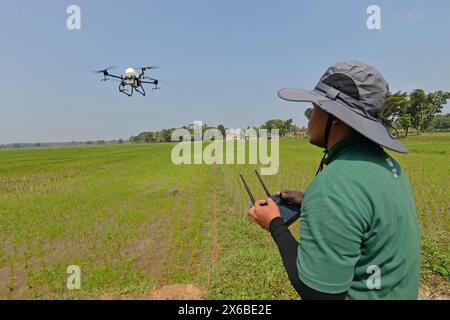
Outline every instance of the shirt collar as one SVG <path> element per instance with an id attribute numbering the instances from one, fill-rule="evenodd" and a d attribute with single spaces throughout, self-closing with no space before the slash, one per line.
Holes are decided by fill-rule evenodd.
<path id="1" fill-rule="evenodd" d="M 351 147 L 358 144 L 364 143 L 369 141 L 367 138 L 359 134 L 355 134 L 353 135 L 348 137 L 338 142 L 329 149 L 328 152 L 327 156 L 323 159 L 323 163 L 326 165 L 330 164 L 336 157 L 338 154 L 342 154 L 343 152 L 347 152 L 349 149 Z"/>

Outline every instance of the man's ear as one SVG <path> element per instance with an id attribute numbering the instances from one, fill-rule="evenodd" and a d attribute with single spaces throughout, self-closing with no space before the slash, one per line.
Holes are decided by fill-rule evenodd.
<path id="1" fill-rule="evenodd" d="M 333 126 L 340 129 L 340 130 L 344 130 L 348 128 L 352 129 L 346 124 L 346 123 L 339 119 L 335 117 L 334 116 L 333 122 Z"/>
<path id="2" fill-rule="evenodd" d="M 335 117 L 334 116 L 333 122 L 333 126 L 337 126 L 335 127 L 340 129 L 338 130 L 342 130 L 353 131 L 355 130 L 346 124 L 346 123 L 339 119 Z"/>

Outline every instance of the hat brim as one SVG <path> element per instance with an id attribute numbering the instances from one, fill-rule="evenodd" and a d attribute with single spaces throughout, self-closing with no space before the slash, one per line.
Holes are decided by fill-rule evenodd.
<path id="1" fill-rule="evenodd" d="M 278 96 L 283 99 L 288 101 L 303 102 L 313 102 L 315 103 L 322 100 L 327 98 L 312 90 L 308 90 L 293 88 L 286 88 L 278 91 Z"/>
<path id="2" fill-rule="evenodd" d="M 393 151 L 406 154 L 408 150 L 400 141 L 393 137 L 386 127 L 379 121 L 374 121 L 363 116 L 354 111 L 344 103 L 337 100 L 332 100 L 317 92 L 312 90 L 296 89 L 281 89 L 278 93 L 279 97 L 287 101 L 308 102 L 314 103 L 318 105 L 323 109 L 345 123 L 364 136 L 382 146 Z"/>

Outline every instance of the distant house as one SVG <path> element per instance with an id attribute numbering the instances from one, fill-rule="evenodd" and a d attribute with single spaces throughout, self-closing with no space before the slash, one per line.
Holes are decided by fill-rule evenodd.
<path id="1" fill-rule="evenodd" d="M 245 136 L 245 131 L 242 131 L 242 134 L 241 131 L 243 129 L 228 129 L 227 132 L 226 139 L 227 141 L 238 140 L 257 140 L 257 135 Z"/>
<path id="2" fill-rule="evenodd" d="M 307 132 L 305 131 L 298 131 L 296 132 L 290 132 L 285 136 L 288 137 L 293 137 L 291 138 L 300 137 L 305 137 L 307 136 Z"/>
<path id="3" fill-rule="evenodd" d="M 226 139 L 226 141 L 239 140 L 240 140 L 240 130 L 233 130 L 229 129 L 231 130 L 227 130 Z"/>

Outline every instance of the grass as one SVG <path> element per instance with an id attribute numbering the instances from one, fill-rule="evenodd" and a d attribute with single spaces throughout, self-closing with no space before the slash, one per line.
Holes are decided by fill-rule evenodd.
<path id="1" fill-rule="evenodd" d="M 105 295 L 135 298 L 147 297 L 154 289 L 170 284 L 191 283 L 203 289 L 205 299 L 291 299 L 297 297 L 290 285 L 277 250 L 269 235 L 245 218 L 247 199 L 238 177 L 241 172 L 248 176 L 251 187 L 262 197 L 263 191 L 254 178 L 250 179 L 254 165 L 173 165 L 170 159 L 172 144 L 118 145 L 0 150 L 0 299 L 17 299 L 44 298 L 69 299 L 97 298 Z M 393 155 L 401 162 L 413 185 L 419 220 L 422 230 L 422 283 L 448 290 L 449 262 L 449 214 L 450 134 L 412 136 L 405 141 L 411 152 L 405 156 Z M 304 140 L 281 140 L 280 172 L 264 179 L 273 192 L 280 188 L 304 190 L 313 177 L 322 152 Z M 68 265 L 78 265 L 81 269 L 81 290 L 67 290 Z M 298 236 L 298 222 L 290 228 Z"/>

